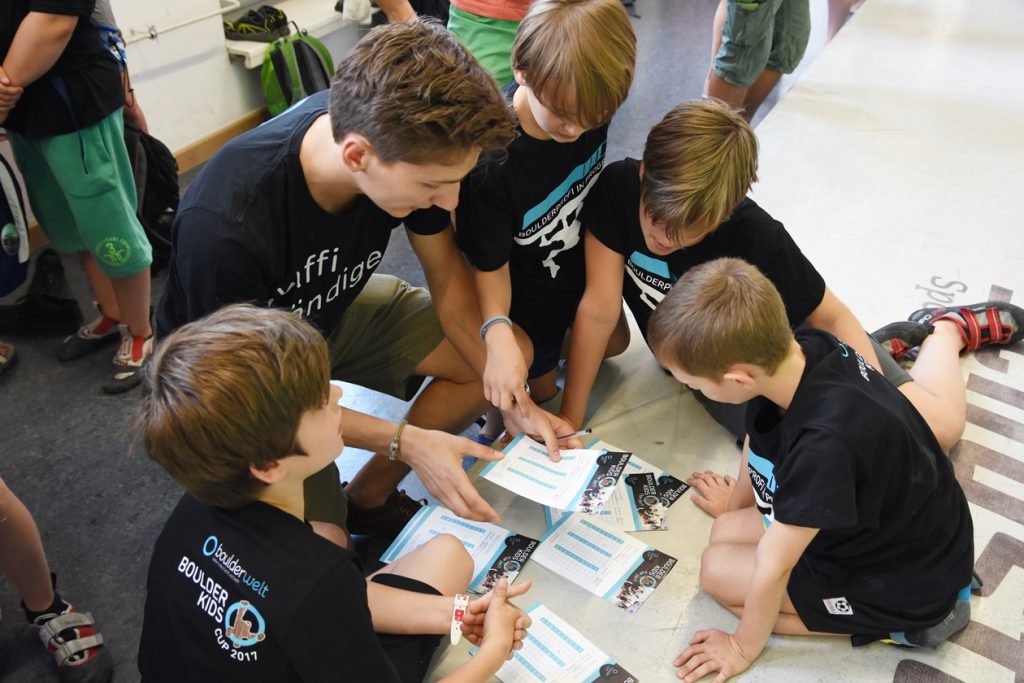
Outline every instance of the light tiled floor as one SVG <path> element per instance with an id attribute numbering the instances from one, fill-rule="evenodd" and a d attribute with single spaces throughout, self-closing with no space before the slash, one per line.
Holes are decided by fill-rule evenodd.
<path id="1" fill-rule="evenodd" d="M 1024 114 L 1019 68 L 1024 65 L 1024 7 L 1012 2 L 870 0 L 757 128 L 762 152 L 755 199 L 784 223 L 833 289 L 871 330 L 923 306 L 995 299 L 1022 301 L 1024 248 L 1015 198 L 1024 184 L 1024 142 L 1019 123 Z M 977 568 L 986 583 L 982 596 L 972 598 L 973 621 L 964 632 L 935 651 L 906 651 L 879 644 L 853 650 L 846 639 L 775 637 L 742 681 L 1015 681 L 1024 676 L 1024 382 L 1024 349 L 1018 348 L 980 353 L 962 361 L 970 406 L 964 439 L 951 454 L 975 516 Z M 643 681 L 672 681 L 670 661 L 696 629 L 711 627 L 734 630 L 737 620 L 700 591 L 697 571 L 711 519 L 686 501 L 669 510 L 670 531 L 638 534 L 644 541 L 679 558 L 679 564 L 639 613 L 630 616 L 533 563 L 520 576 L 537 581 L 530 600 L 540 599 Z M 590 423 L 595 434 L 681 477 L 704 467 L 735 473 L 738 456 L 729 436 L 709 419 L 691 396 L 658 370 L 642 342 L 635 340 L 627 353 L 604 367 Z M 526 534 L 543 533 L 541 508 L 481 480 L 480 490 L 504 516 L 505 525 Z M 466 657 L 464 645 L 445 654 L 437 671 L 444 674 Z"/>

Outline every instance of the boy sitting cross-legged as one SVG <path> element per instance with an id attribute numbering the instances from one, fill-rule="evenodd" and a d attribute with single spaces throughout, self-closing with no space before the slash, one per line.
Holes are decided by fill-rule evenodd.
<path id="1" fill-rule="evenodd" d="M 150 566 L 138 665 L 144 681 L 421 681 L 441 634 L 449 633 L 453 622 L 453 596 L 466 590 L 473 562 L 455 537 L 440 536 L 365 580 L 358 556 L 315 533 L 304 517 L 303 481 L 333 462 L 344 447 L 340 389 L 329 383 L 328 351 L 321 333 L 292 313 L 234 304 L 178 329 L 156 349 L 137 425 L 146 449 L 186 490 L 156 542 Z M 468 604 L 461 631 L 482 649 L 445 681 L 486 681 L 523 638 L 530 619 L 506 599 L 525 592 L 530 584 L 510 588 L 503 582 L 489 595 Z"/>
<path id="2" fill-rule="evenodd" d="M 651 317 L 648 339 L 659 360 L 679 380 L 719 402 L 748 403 L 742 471 L 749 472 L 749 484 L 736 483 L 727 511 L 716 519 L 700 564 L 702 589 L 742 619 L 733 635 L 714 630 L 699 631 L 673 663 L 687 682 L 718 670 L 720 681 L 747 668 L 764 648 L 770 634 L 850 634 L 855 645 L 882 639 L 906 645 L 936 645 L 967 625 L 973 560 L 973 526 L 966 499 L 931 429 L 914 406 L 852 347 L 817 329 L 791 331 L 783 302 L 772 283 L 754 267 L 740 259 L 719 259 L 692 269 L 674 285 Z M 948 316 L 933 323 L 933 330 L 922 344 L 916 367 L 946 381 L 946 392 L 964 394 L 957 356 L 965 344 L 960 323 Z M 1007 304 L 996 304 L 1014 318 L 1021 310 Z"/>

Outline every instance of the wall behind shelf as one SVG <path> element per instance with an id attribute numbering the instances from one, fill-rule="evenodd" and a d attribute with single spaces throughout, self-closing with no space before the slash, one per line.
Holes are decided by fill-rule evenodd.
<path id="1" fill-rule="evenodd" d="M 127 50 L 129 69 L 138 100 L 147 117 L 152 133 L 176 152 L 223 128 L 227 127 L 262 107 L 263 101 L 258 69 L 246 70 L 240 60 L 230 60 L 225 49 L 221 17 L 216 16 L 179 29 L 129 45 Z M 159 28 L 218 10 L 220 6 L 218 0 L 182 0 L 167 4 L 154 0 L 112 0 L 112 7 L 120 28 L 128 39 L 132 36 L 132 30 L 143 32 L 150 24 Z M 356 26 L 345 26 L 322 38 L 336 61 L 346 54 L 363 32 Z M 332 8 L 331 0 L 321 0 Z"/>

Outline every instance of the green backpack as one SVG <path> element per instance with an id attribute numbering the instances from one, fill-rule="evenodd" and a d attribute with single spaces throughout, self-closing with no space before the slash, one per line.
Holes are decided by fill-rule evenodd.
<path id="1" fill-rule="evenodd" d="M 331 55 L 322 42 L 296 27 L 296 31 L 287 37 L 276 40 L 270 46 L 264 58 L 261 73 L 261 81 L 267 107 L 272 117 L 289 108 L 293 104 L 316 92 L 327 89 L 334 71 Z"/>

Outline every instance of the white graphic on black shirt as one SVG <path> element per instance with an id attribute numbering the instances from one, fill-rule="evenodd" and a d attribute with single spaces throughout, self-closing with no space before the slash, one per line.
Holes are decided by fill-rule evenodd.
<path id="1" fill-rule="evenodd" d="M 596 181 L 602 168 L 605 146 L 603 143 L 587 161 L 575 168 L 560 185 L 551 192 L 545 200 L 524 214 L 524 228 L 514 237 L 516 244 L 522 246 L 535 245 L 541 248 L 553 247 L 542 260 L 542 264 L 549 270 L 552 279 L 556 279 L 560 266 L 554 259 L 558 254 L 569 251 L 579 244 L 581 232 L 579 214 L 583 201 Z"/>

